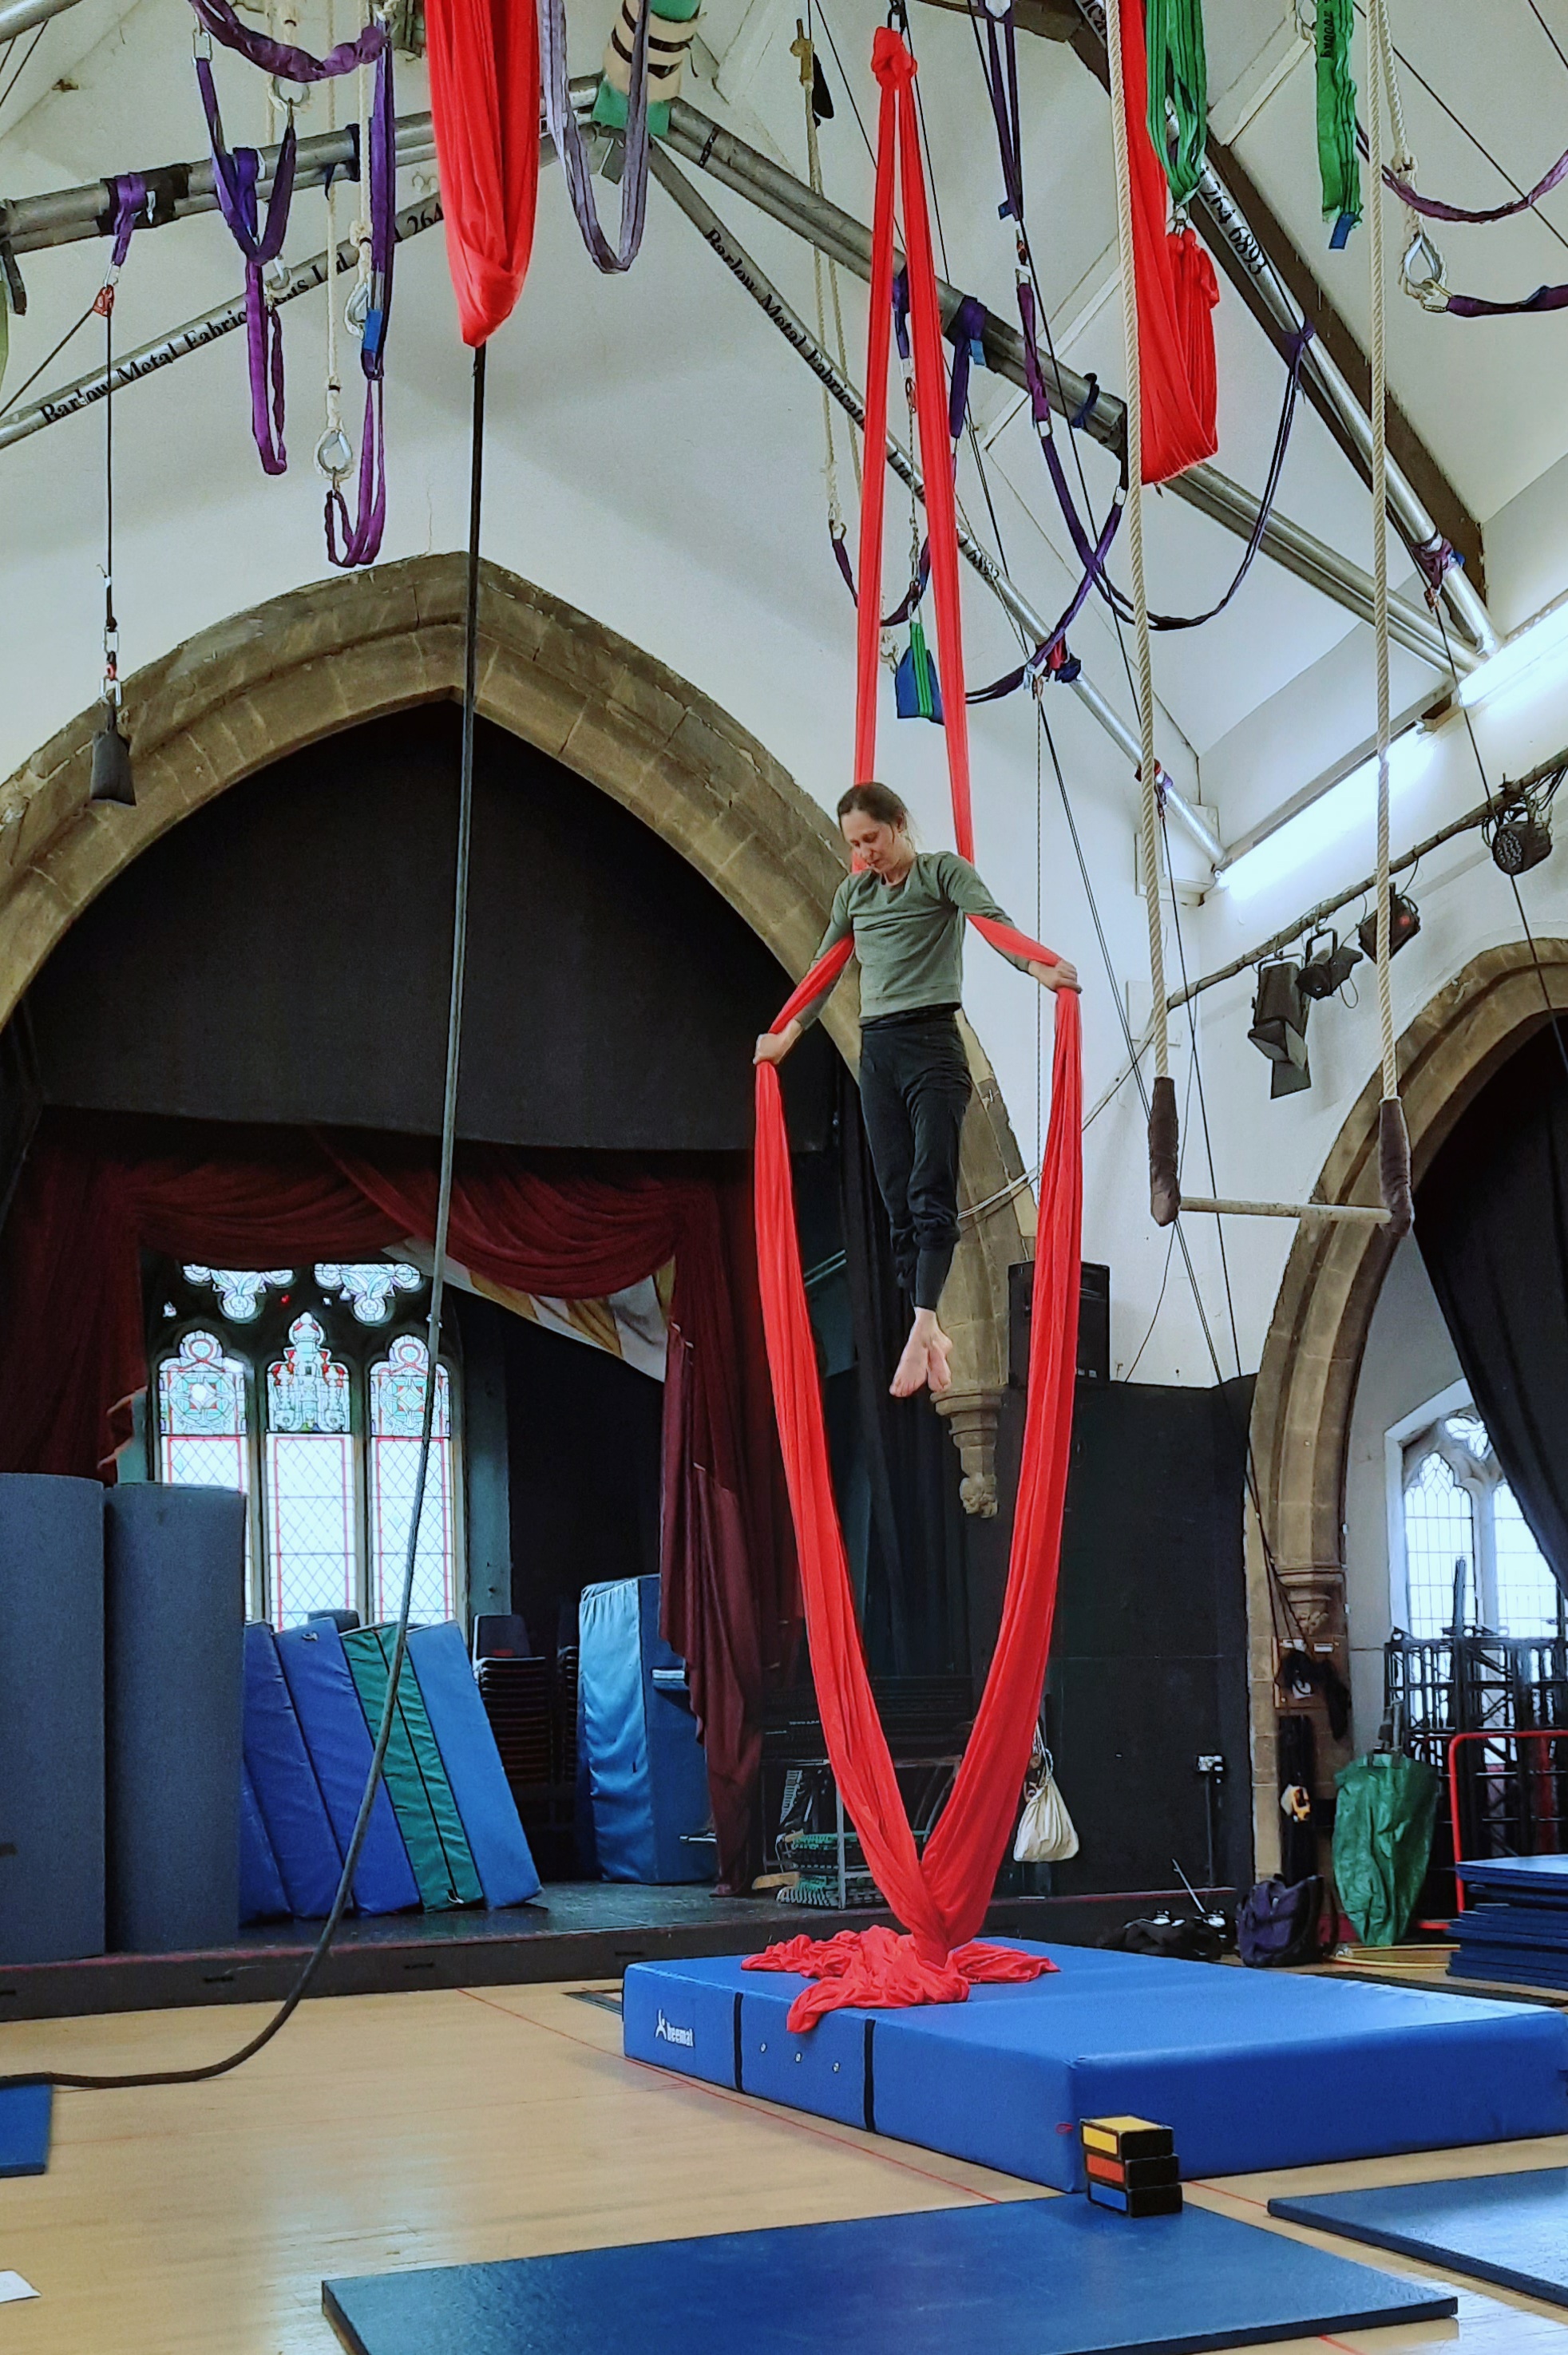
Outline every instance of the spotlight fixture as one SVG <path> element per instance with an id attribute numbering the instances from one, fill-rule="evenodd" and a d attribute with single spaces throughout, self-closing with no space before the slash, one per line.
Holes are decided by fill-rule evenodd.
<path id="1" fill-rule="evenodd" d="M 1335 995 L 1343 986 L 1352 970 L 1362 960 L 1357 949 L 1349 943 L 1341 943 L 1337 932 L 1328 927 L 1308 939 L 1299 976 L 1299 990 L 1310 1000 L 1323 1000 Z"/>
<path id="2" fill-rule="evenodd" d="M 1395 892 L 1390 896 L 1390 955 L 1397 954 L 1422 928 L 1417 905 L 1407 896 Z M 1361 920 L 1356 934 L 1367 959 L 1375 959 L 1377 948 L 1377 918 L 1375 909 Z"/>
<path id="3" fill-rule="evenodd" d="M 1305 1035 L 1311 1006 L 1301 989 L 1302 968 L 1295 959 L 1280 959 L 1260 965 L 1249 1039 L 1271 1063 L 1271 1100 L 1307 1090 L 1311 1084 Z"/>
<path id="4" fill-rule="evenodd" d="M 90 801 L 135 807 L 136 800 L 133 780 L 130 743 L 121 732 L 119 706 L 111 695 L 106 695 L 101 707 L 101 725 L 93 739 Z"/>
<path id="5" fill-rule="evenodd" d="M 1525 798 L 1502 812 L 1488 829 L 1488 845 L 1493 862 L 1503 874 L 1515 878 L 1531 869 L 1549 857 L 1552 846 L 1550 826 L 1539 805 Z"/>

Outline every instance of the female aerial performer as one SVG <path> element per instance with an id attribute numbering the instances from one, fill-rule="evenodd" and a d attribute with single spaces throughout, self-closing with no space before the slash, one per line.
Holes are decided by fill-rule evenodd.
<path id="1" fill-rule="evenodd" d="M 957 1204 L 960 1135 L 972 1084 L 955 1019 L 961 1004 L 963 930 L 969 913 L 1009 922 L 970 863 L 955 852 L 916 850 L 904 803 L 884 784 L 869 783 L 853 786 L 838 802 L 837 816 L 855 864 L 838 889 L 816 959 L 851 933 L 861 971 L 861 1050 L 859 1080 L 864 1122 L 878 1181 L 890 1217 L 898 1281 L 913 1300 L 913 1324 L 890 1388 L 898 1398 L 949 1388 L 951 1343 L 936 1314 L 959 1236 Z M 755 1060 L 779 1063 L 826 1004 L 826 991 L 783 1031 L 758 1039 Z M 1050 991 L 1079 986 L 1074 968 L 1009 958 Z"/>

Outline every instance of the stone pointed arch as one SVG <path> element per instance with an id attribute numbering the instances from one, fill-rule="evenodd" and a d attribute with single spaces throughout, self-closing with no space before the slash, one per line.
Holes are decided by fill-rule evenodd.
<path id="1" fill-rule="evenodd" d="M 1271 1318 L 1253 1400 L 1251 1435 L 1259 1505 L 1285 1592 L 1309 1640 L 1332 1646 L 1347 1677 L 1344 1542 L 1346 1465 L 1354 1395 L 1371 1318 L 1394 1246 L 1384 1228 L 1315 1221 L 1299 1224 Z M 1509 943 L 1482 952 L 1433 996 L 1399 1040 L 1401 1082 L 1417 1185 L 1458 1118 L 1491 1077 L 1557 1006 L 1568 1010 L 1568 940 L 1539 940 L 1539 972 L 1527 943 Z M 1260 1872 L 1271 1870 L 1279 1851 L 1275 1682 L 1268 1587 L 1255 1522 L 1250 1532 L 1254 1829 Z M 1313 1197 L 1328 1201 L 1376 1204 L 1380 1077 L 1373 1075 L 1350 1110 L 1323 1166 Z"/>
<path id="2" fill-rule="evenodd" d="M 0 1022 L 5 1020 L 78 914 L 154 840 L 230 785 L 310 743 L 398 709 L 461 695 L 464 560 L 456 554 L 418 558 L 304 587 L 218 623 L 134 676 L 125 687 L 125 721 L 133 744 L 137 806 L 91 805 L 87 795 L 96 706 L 79 715 L 0 787 Z M 671 845 L 718 890 L 794 976 L 805 970 L 845 863 L 830 820 L 759 741 L 704 694 L 611 630 L 508 571 L 487 563 L 482 579 L 479 708 L 485 718 L 549 754 L 621 804 Z M 967 1224 L 947 1302 L 955 1346 L 954 1389 L 944 1405 L 963 1462 L 965 1504 L 973 1512 L 996 1510 L 993 1445 L 1007 1360 L 1008 1267 L 1029 1252 L 1022 1164 L 993 1071 L 973 1034 L 966 1039 L 977 1099 L 963 1139 L 963 1196 L 986 1212 Z M 827 1016 L 831 1035 L 851 1061 L 859 1040 L 853 998 L 842 990 Z"/>

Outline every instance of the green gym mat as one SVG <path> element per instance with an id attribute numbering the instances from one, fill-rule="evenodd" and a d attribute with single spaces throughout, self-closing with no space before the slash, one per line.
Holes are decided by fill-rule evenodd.
<path id="1" fill-rule="evenodd" d="M 484 1903 L 484 1891 L 415 1676 L 405 1660 L 383 1775 L 425 1910 L 445 1910 Z M 384 1706 L 396 1630 L 389 1625 L 346 1631 L 342 1637 L 344 1653 L 372 1736 L 378 1729 Z"/>

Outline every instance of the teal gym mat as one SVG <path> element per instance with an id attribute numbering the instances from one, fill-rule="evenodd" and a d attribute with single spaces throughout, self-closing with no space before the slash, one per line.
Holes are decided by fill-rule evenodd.
<path id="1" fill-rule="evenodd" d="M 484 1891 L 413 1669 L 405 1660 L 383 1774 L 425 1910 L 446 1910 L 484 1903 Z M 386 1696 L 396 1631 L 391 1625 L 347 1630 L 340 1640 L 372 1736 L 379 1727 Z"/>

